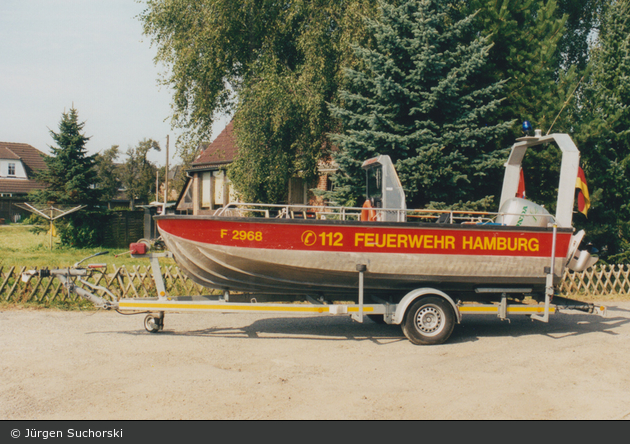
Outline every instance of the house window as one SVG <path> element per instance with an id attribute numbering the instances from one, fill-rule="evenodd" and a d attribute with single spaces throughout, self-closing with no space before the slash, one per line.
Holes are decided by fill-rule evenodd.
<path id="1" fill-rule="evenodd" d="M 16 172 L 16 164 L 14 163 L 9 163 L 8 166 L 8 176 L 15 176 Z"/>

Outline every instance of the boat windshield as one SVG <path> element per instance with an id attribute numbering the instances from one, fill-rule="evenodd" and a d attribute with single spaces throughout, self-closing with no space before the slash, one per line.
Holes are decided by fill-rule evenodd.
<path id="1" fill-rule="evenodd" d="M 375 165 L 375 166 L 366 170 L 366 174 L 367 178 L 366 183 L 366 198 L 371 200 L 374 207 L 382 207 L 382 180 L 383 174 L 381 165 Z"/>

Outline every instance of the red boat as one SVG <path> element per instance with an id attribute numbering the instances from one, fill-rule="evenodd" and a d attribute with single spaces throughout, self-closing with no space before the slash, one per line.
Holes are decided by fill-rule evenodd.
<path id="1" fill-rule="evenodd" d="M 388 156 L 380 156 L 363 163 L 368 175 L 367 205 L 362 208 L 343 208 L 231 203 L 214 216 L 169 215 L 155 217 L 162 237 L 178 263 L 194 281 L 207 287 L 230 291 L 278 294 L 306 294 L 317 297 L 357 299 L 358 268 L 365 268 L 364 294 L 390 298 L 395 302 L 412 290 L 421 287 L 435 288 L 464 300 L 478 300 L 482 295 L 492 295 L 497 288 L 509 293 L 544 293 L 553 262 L 553 283 L 558 282 L 567 266 L 577 270 L 586 268 L 595 262 L 588 251 L 577 252 L 584 232 L 574 233 L 572 222 L 575 186 L 579 163 L 579 152 L 569 137 L 563 133 L 518 139 L 507 162 L 499 212 L 494 214 L 445 212 L 406 209 L 402 185 Z M 556 215 L 552 216 L 543 208 L 533 202 L 516 197 L 522 158 L 528 148 L 554 141 L 563 152 Z"/>

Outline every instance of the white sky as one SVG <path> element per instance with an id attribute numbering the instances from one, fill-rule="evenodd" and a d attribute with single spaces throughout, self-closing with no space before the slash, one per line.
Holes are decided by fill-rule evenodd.
<path id="1" fill-rule="evenodd" d="M 163 152 L 151 154 L 150 159 L 160 165 L 165 163 L 166 135 L 170 136 L 169 149 L 171 165 L 178 160 L 175 155 L 175 141 L 179 133 L 170 128 L 171 95 L 167 88 L 158 85 L 159 74 L 165 69 L 152 63 L 157 49 L 151 46 L 149 38 L 142 35 L 142 26 L 137 16 L 144 8 L 144 4 L 134 0 L 0 0 L 0 141 L 30 144 L 46 154 L 54 143 L 49 130 L 57 132 L 62 113 L 73 106 L 77 109 L 80 121 L 85 122 L 84 133 L 91 138 L 86 145 L 91 155 L 118 144 L 122 153 L 145 138 L 159 141 Z M 224 117 L 215 126 L 213 138 L 228 124 Z M 125 161 L 122 155 L 118 160 Z"/>

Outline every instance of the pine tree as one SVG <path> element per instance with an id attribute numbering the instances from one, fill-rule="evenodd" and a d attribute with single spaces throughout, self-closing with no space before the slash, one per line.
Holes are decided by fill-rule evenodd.
<path id="1" fill-rule="evenodd" d="M 86 209 L 68 215 L 54 223 L 62 244 L 80 247 L 89 247 L 98 245 L 102 239 L 102 230 L 106 217 L 101 210 L 96 207 L 101 197 L 101 191 L 98 187 L 98 180 L 96 168 L 96 155 L 87 155 L 86 143 L 90 139 L 82 133 L 84 122 L 79 122 L 77 109 L 71 108 L 69 112 L 63 112 L 59 127 L 59 132 L 50 131 L 51 135 L 57 146 L 50 146 L 53 155 L 45 158 L 47 169 L 41 171 L 35 179 L 46 184 L 47 188 L 32 193 L 28 196 L 34 203 L 45 204 L 53 203 L 57 206 L 64 205 L 89 205 Z"/>
<path id="2" fill-rule="evenodd" d="M 469 11 L 478 12 L 476 25 L 481 33 L 494 43 L 483 71 L 489 81 L 506 80 L 504 93 L 506 98 L 499 111 L 502 119 L 516 121 L 512 133 L 508 135 L 503 144 L 511 144 L 514 136 L 522 135 L 520 124 L 525 120 L 530 121 L 534 128 L 541 129 L 544 133 L 549 130 L 555 118 L 579 80 L 574 68 L 566 71 L 561 68 L 562 57 L 559 48 L 568 18 L 567 14 L 560 16 L 556 0 L 526 0 L 522 1 L 506 0 L 474 0 L 470 2 Z M 568 125 L 564 119 L 554 123 L 554 131 L 568 131 Z"/>
<path id="3" fill-rule="evenodd" d="M 366 20 L 373 35 L 373 47 L 355 45 L 354 50 L 361 63 L 361 67 L 346 70 L 347 87 L 340 93 L 341 103 L 331 106 L 332 114 L 342 122 L 343 131 L 332 136 L 332 140 L 340 149 L 335 157 L 340 171 L 332 178 L 336 189 L 326 197 L 337 204 L 358 205 L 364 192 L 364 173 L 360 167 L 363 161 L 379 154 L 388 154 L 394 162 L 406 193 L 409 207 L 417 207 L 432 203 L 487 205 L 490 199 L 482 185 L 487 172 L 500 165 L 500 155 L 492 150 L 492 141 L 502 137 L 509 129 L 511 122 L 497 122 L 493 115 L 498 109 L 503 81 L 479 85 L 478 75 L 485 63 L 491 46 L 487 38 L 473 36 L 473 15 L 461 17 L 456 7 L 459 2 L 407 0 L 397 5 L 380 2 L 380 16 L 375 20 Z"/>
<path id="4" fill-rule="evenodd" d="M 591 194 L 592 205 L 587 219 L 581 218 L 576 222 L 586 228 L 588 238 L 601 252 L 601 258 L 610 262 L 627 263 L 630 259 L 630 54 L 630 2 L 626 0 L 614 0 L 604 8 L 598 40 L 592 55 L 593 72 L 584 90 L 579 109 L 580 124 L 576 139 L 582 155 L 582 162 Z"/>
<path id="5" fill-rule="evenodd" d="M 570 6 L 581 0 L 474 0 L 469 3 L 469 11 L 478 11 L 476 25 L 482 35 L 486 36 L 494 43 L 483 71 L 487 81 L 505 80 L 505 99 L 502 103 L 497 116 L 500 120 L 514 120 L 515 124 L 501 141 L 498 147 L 510 147 L 515 138 L 523 135 L 521 123 L 527 120 L 544 134 L 548 132 L 574 133 L 575 127 L 571 112 L 576 103 L 574 93 L 584 73 L 578 70 L 579 64 L 562 64 L 574 59 L 578 62 L 579 35 L 572 20 L 568 30 L 569 15 L 562 11 L 571 11 Z M 555 212 L 560 161 L 560 151 L 552 144 L 528 151 L 523 161 L 527 197 Z M 501 179 L 495 176 L 495 182 Z"/>
<path id="6" fill-rule="evenodd" d="M 41 203 L 53 202 L 59 204 L 84 204 L 93 205 L 97 203 L 101 193 L 95 186 L 98 180 L 95 168 L 95 155 L 88 155 L 85 146 L 89 138 L 82 133 L 85 123 L 78 121 L 78 111 L 73 108 L 68 112 L 63 112 L 59 127 L 59 132 L 49 131 L 57 146 L 50 146 L 53 155 L 44 158 L 47 168 L 37 174 L 36 180 L 47 185 L 47 188 L 32 193 L 30 197 L 34 202 Z"/>

